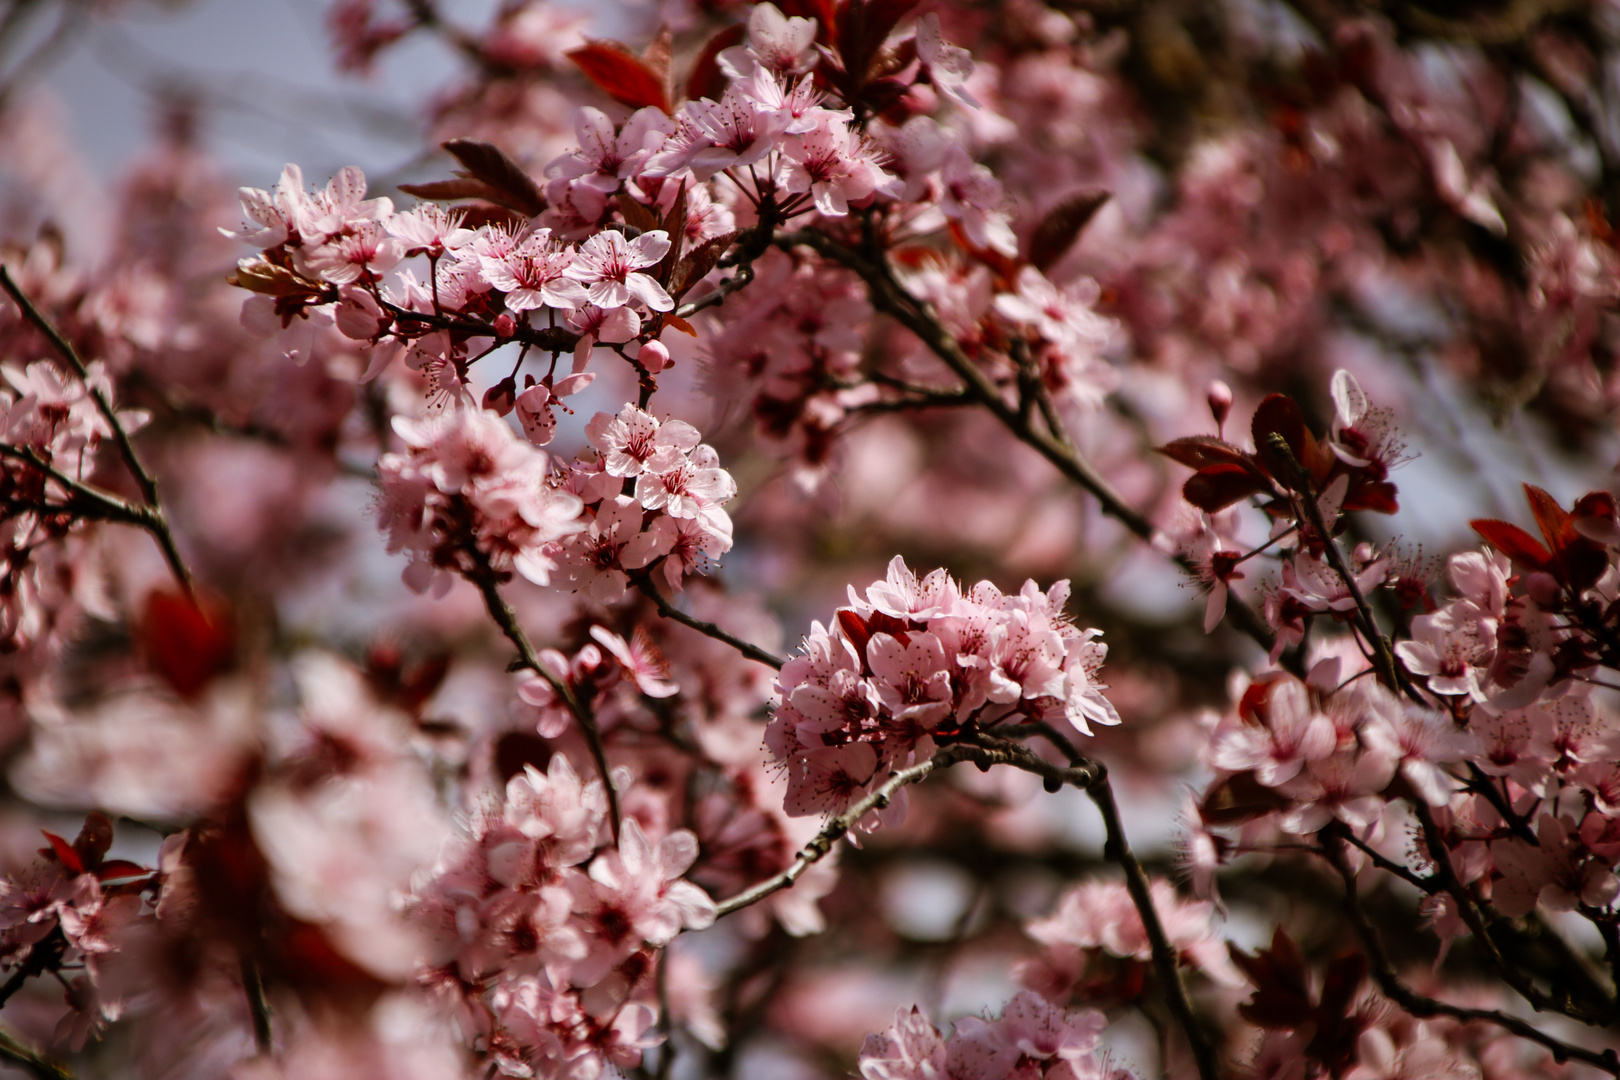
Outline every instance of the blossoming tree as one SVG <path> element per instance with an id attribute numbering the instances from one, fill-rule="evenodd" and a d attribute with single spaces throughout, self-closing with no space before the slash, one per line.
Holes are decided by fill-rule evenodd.
<path id="1" fill-rule="evenodd" d="M 0 541 L 0 738 L 6 750 L 0 841 L 0 1060 L 33 1077 L 651 1077 L 855 1075 L 875 1080 L 1620 1076 L 1620 526 L 1614 493 L 1620 13 L 1610 4 L 1116 3 L 672 0 L 620 14 L 614 41 L 546 0 L 510 0 L 477 26 L 452 4 L 338 0 L 328 18 L 339 65 L 360 73 L 411 37 L 449 43 L 463 69 L 434 99 L 421 175 L 381 191 L 352 165 L 312 184 L 298 164 L 235 193 L 180 124 L 125 179 L 104 258 L 81 259 L 49 185 L 65 151 L 16 89 L 33 58 L 0 68 Z M 1426 509 L 1428 550 L 1400 538 L 1414 499 Z M 1419 451 L 1442 463 L 1402 491 L 1400 467 Z M 36 4 L 10 0 L 0 24 L 34 18 Z"/>

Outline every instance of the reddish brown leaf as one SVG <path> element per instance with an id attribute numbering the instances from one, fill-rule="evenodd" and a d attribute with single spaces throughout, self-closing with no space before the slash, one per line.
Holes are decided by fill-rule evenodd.
<path id="1" fill-rule="evenodd" d="M 873 78 L 873 63 L 882 47 L 899 22 L 916 6 L 919 0 L 844 0 L 838 5 L 836 38 L 845 69 L 857 84 L 863 84 Z"/>
<path id="2" fill-rule="evenodd" d="M 113 826 L 111 821 L 106 815 L 93 810 L 87 817 L 72 846 L 81 857 L 83 864 L 90 869 L 98 866 L 113 842 Z"/>
<path id="3" fill-rule="evenodd" d="M 666 313 L 663 317 L 664 326 L 671 328 L 695 338 L 698 336 L 697 331 L 688 321 L 671 313 Z"/>
<path id="4" fill-rule="evenodd" d="M 1206 794 L 1199 810 L 1201 817 L 1206 824 L 1214 826 L 1226 826 L 1240 824 L 1275 812 L 1289 806 L 1289 801 L 1275 791 L 1260 784 L 1250 771 L 1236 774 L 1211 788 Z"/>
<path id="5" fill-rule="evenodd" d="M 678 265 L 668 289 L 672 297 L 678 300 L 687 292 L 711 272 L 738 236 L 736 231 L 706 241 L 690 252 Z"/>
<path id="6" fill-rule="evenodd" d="M 504 196 L 493 186 L 475 177 L 465 176 L 451 179 L 417 184 L 398 184 L 399 190 L 419 198 L 438 201 L 449 201 L 470 198 L 477 198 L 499 203 Z"/>
<path id="7" fill-rule="evenodd" d="M 643 52 L 641 58 L 646 67 L 658 78 L 664 102 L 671 107 L 674 101 L 674 89 L 672 65 L 673 41 L 671 31 L 666 27 L 661 28 Z M 665 111 L 670 111 L 668 106 Z"/>
<path id="8" fill-rule="evenodd" d="M 142 617 L 140 638 L 150 666 L 183 698 L 193 698 L 215 677 L 231 667 L 235 653 L 235 636 L 228 613 L 216 603 L 161 590 L 148 595 Z"/>
<path id="9" fill-rule="evenodd" d="M 668 113 L 671 107 L 665 92 L 663 78 L 643 60 L 620 42 L 608 40 L 588 40 L 588 44 L 565 53 L 596 85 L 616 101 L 632 108 L 654 107 Z"/>
<path id="10" fill-rule="evenodd" d="M 519 164 L 494 145 L 477 140 L 459 138 L 447 141 L 441 145 L 462 164 L 472 178 L 483 181 L 498 194 L 482 196 L 490 201 L 531 217 L 536 216 L 546 208 L 546 202 L 537 184 Z"/>
<path id="11" fill-rule="evenodd" d="M 743 42 L 748 34 L 744 24 L 736 24 L 720 31 L 707 42 L 695 61 L 686 86 L 686 97 L 693 100 L 707 98 L 718 100 L 723 94 L 729 81 L 719 69 L 717 60 L 719 53 Z"/>
<path id="12" fill-rule="evenodd" d="M 1030 263 L 1044 272 L 1060 259 L 1077 240 L 1081 232 L 1111 196 L 1106 190 L 1094 189 L 1073 195 L 1056 205 L 1043 216 L 1030 238 L 1027 257 Z"/>
<path id="13" fill-rule="evenodd" d="M 658 219 L 649 208 L 638 202 L 627 193 L 621 193 L 618 197 L 617 203 L 621 214 L 627 224 L 642 232 L 648 232 L 659 228 L 660 224 Z"/>
<path id="14" fill-rule="evenodd" d="M 1579 536 L 1574 529 L 1571 515 L 1563 509 L 1552 495 L 1539 487 L 1526 483 L 1523 487 L 1534 516 L 1549 549 L 1556 553 Z"/>
<path id="15" fill-rule="evenodd" d="M 1213 436 L 1199 435 L 1175 439 L 1163 446 L 1155 448 L 1157 452 L 1191 468 L 1198 469 L 1217 464 L 1233 464 L 1249 467 L 1249 456 L 1238 448 Z"/>
<path id="16" fill-rule="evenodd" d="M 1295 461 L 1303 467 L 1309 462 L 1310 439 L 1301 411 L 1294 399 L 1282 394 L 1272 394 L 1264 400 L 1255 413 L 1251 428 L 1258 463 L 1272 477 L 1292 490 L 1298 490 L 1297 482 L 1293 478 L 1293 471 L 1271 445 L 1271 435 L 1280 434 L 1292 453 Z"/>
<path id="17" fill-rule="evenodd" d="M 1487 542 L 1514 561 L 1531 570 L 1546 571 L 1551 564 L 1552 556 L 1538 541 L 1524 530 L 1510 523 L 1492 519 L 1474 519 L 1469 525 Z"/>
<path id="18" fill-rule="evenodd" d="M 1187 480 L 1183 487 L 1183 494 L 1189 503 L 1211 514 L 1245 498 L 1271 490 L 1270 482 L 1247 466 L 1234 464 L 1216 464 L 1200 470 Z"/>
<path id="19" fill-rule="evenodd" d="M 59 862 L 76 874 L 85 872 L 85 866 L 79 854 L 68 841 L 62 837 L 42 829 L 43 834 L 50 846 L 49 850 Z"/>
<path id="20" fill-rule="evenodd" d="M 654 271 L 655 279 L 662 285 L 667 286 L 671 280 L 680 259 L 685 239 L 687 220 L 686 184 L 683 180 L 675 200 L 660 226 L 665 231 L 671 245 Z"/>

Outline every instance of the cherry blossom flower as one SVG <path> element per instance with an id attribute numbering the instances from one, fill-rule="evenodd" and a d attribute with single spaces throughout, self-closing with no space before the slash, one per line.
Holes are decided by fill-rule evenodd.
<path id="1" fill-rule="evenodd" d="M 631 242 L 618 232 L 606 231 L 594 235 L 581 246 L 576 259 L 564 272 L 572 280 L 584 285 L 588 301 L 604 309 L 623 307 L 635 299 L 653 311 L 670 311 L 673 307 L 673 301 L 655 279 L 639 271 L 646 267 L 657 265 L 669 249 L 670 241 L 662 230 L 653 230 L 642 234 Z"/>
<path id="2" fill-rule="evenodd" d="M 494 288 L 506 294 L 505 303 L 509 310 L 520 313 L 545 307 L 561 310 L 571 310 L 587 303 L 587 292 L 579 283 L 579 254 L 553 240 L 551 230 L 542 228 L 519 241 L 511 250 L 498 257 L 480 255 L 479 262 L 484 276 Z"/>

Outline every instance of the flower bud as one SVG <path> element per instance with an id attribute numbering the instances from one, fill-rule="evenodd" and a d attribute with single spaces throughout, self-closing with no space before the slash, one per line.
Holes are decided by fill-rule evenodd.
<path id="1" fill-rule="evenodd" d="M 494 329 L 497 337 L 504 340 L 512 337 L 516 330 L 516 321 L 510 313 L 503 312 L 494 320 Z"/>
<path id="2" fill-rule="evenodd" d="M 1233 404 L 1233 394 L 1230 388 L 1224 381 L 1216 380 L 1210 383 L 1207 392 L 1207 401 L 1213 417 L 1216 421 L 1218 430 L 1223 427 Z"/>
<path id="3" fill-rule="evenodd" d="M 637 356 L 639 363 L 645 368 L 648 373 L 656 373 L 673 365 L 668 349 L 660 341 L 654 340 L 643 344 Z"/>
<path id="4" fill-rule="evenodd" d="M 512 411 L 516 397 L 516 387 L 514 379 L 510 376 L 490 387 L 482 399 L 482 407 L 504 417 Z"/>

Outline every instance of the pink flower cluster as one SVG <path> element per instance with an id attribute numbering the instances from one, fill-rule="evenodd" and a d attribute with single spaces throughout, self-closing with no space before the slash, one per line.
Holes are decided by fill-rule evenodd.
<path id="1" fill-rule="evenodd" d="M 124 1012 L 125 999 L 140 993 L 140 976 L 132 972 L 129 958 L 122 955 L 157 918 L 169 891 L 165 875 L 127 861 L 105 858 L 113 838 L 112 824 L 104 815 L 92 814 L 73 843 L 47 832 L 48 845 L 30 868 L 0 882 L 0 968 L 14 974 L 55 972 L 63 985 L 69 1010 L 58 1023 L 54 1038 L 78 1050 Z M 171 869 L 185 840 L 182 835 L 164 845 L 162 862 Z"/>
<path id="2" fill-rule="evenodd" d="M 563 483 L 585 506 L 584 528 L 552 545 L 550 551 L 566 575 L 566 583 L 601 603 L 612 603 L 624 595 L 628 572 L 659 569 L 672 589 L 680 589 L 686 576 L 712 567 L 732 547 L 733 525 L 722 505 L 736 496 L 738 486 L 696 428 L 680 420 L 660 420 L 627 402 L 616 416 L 598 412 L 585 428 L 595 456 L 575 459 Z"/>
<path id="3" fill-rule="evenodd" d="M 515 571 L 537 584 L 547 584 L 557 566 L 546 545 L 583 529 L 581 499 L 551 483 L 549 455 L 522 439 L 494 414 L 473 407 L 452 407 L 417 420 L 397 416 L 393 426 L 407 446 L 404 451 L 384 455 L 379 461 L 379 524 L 389 535 L 389 551 L 406 551 L 410 559 L 404 578 L 413 589 L 442 595 L 457 574 L 477 574 L 484 563 L 499 576 Z"/>
<path id="4" fill-rule="evenodd" d="M 476 813 L 469 833 L 450 850 L 414 896 L 414 916 L 438 929 L 442 950 L 420 979 L 452 1004 L 466 1038 L 485 1053 L 503 1076 L 566 1076 L 594 1080 L 610 1068 L 636 1065 L 646 1048 L 659 1044 L 657 974 L 661 949 L 683 930 L 706 927 L 715 920 L 715 906 L 706 893 L 682 878 L 697 856 L 696 837 L 681 829 L 650 837 L 636 817 L 624 819 L 617 844 L 611 842 L 607 800 L 601 780 L 584 781 L 560 752 L 543 773 L 531 766 L 508 782 L 503 800 Z M 615 783 L 627 788 L 629 775 L 621 772 Z"/>
<path id="5" fill-rule="evenodd" d="M 1129 1002 L 1141 991 L 1151 960 L 1151 947 L 1142 919 L 1122 882 L 1089 881 L 1065 892 L 1052 915 L 1026 924 L 1026 933 L 1043 947 L 1038 955 L 1014 969 L 1020 983 L 1060 1005 L 1080 995 L 1084 1000 Z M 1244 981 L 1229 959 L 1227 947 L 1215 924 L 1213 902 L 1182 899 L 1167 881 L 1154 880 L 1150 889 L 1153 903 L 1179 964 L 1225 986 L 1242 986 Z"/>
<path id="6" fill-rule="evenodd" d="M 815 622 L 800 652 L 783 667 L 777 685 L 780 701 L 767 728 L 766 747 L 788 774 L 787 810 L 794 816 L 841 811 L 899 769 L 932 758 L 939 743 L 969 732 L 1025 722 L 1063 722 L 1089 736 L 1092 724 L 1120 723 L 1096 676 L 1107 651 L 1096 630 L 1075 628 L 1064 612 L 1069 583 L 1062 580 L 1043 592 L 1030 580 L 1018 594 L 1005 594 L 986 581 L 965 592 L 942 568 L 919 580 L 898 555 L 890 562 L 886 578 L 868 588 L 864 602 L 853 591 L 830 630 Z M 891 804 L 891 818 L 904 816 L 904 797 Z"/>
<path id="7" fill-rule="evenodd" d="M 1135 1080 L 1131 1071 L 1113 1066 L 1100 1051 L 1100 1034 L 1106 1025 L 1104 1014 L 1093 1009 L 1065 1010 L 1026 990 L 1008 1002 L 999 1018 L 963 1017 L 947 1040 L 915 1007 L 898 1009 L 893 1023 L 885 1033 L 868 1035 L 860 1055 L 860 1071 L 865 1080 L 1120 1080 Z"/>

